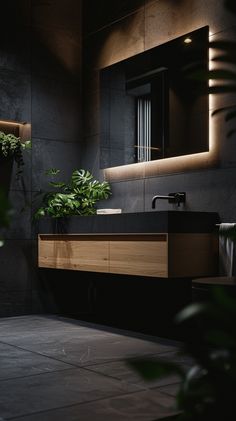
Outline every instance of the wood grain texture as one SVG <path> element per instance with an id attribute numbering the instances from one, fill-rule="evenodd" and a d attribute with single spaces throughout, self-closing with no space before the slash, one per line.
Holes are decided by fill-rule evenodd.
<path id="1" fill-rule="evenodd" d="M 217 274 L 218 268 L 218 238 L 214 235 L 210 233 L 196 233 L 186 234 L 180 233 L 182 234 L 168 234 L 168 254 L 169 258 L 168 267 L 168 277 L 188 277 L 213 276 Z"/>
<path id="2" fill-rule="evenodd" d="M 57 235 L 49 234 L 39 235 L 38 248 L 38 267 L 77 270 L 152 277 L 173 278 L 190 277 L 213 276 L 217 274 L 218 264 L 218 238 L 212 234 L 174 234 L 169 234 L 73 234 L 68 234 Z"/>
<path id="3" fill-rule="evenodd" d="M 108 260 L 109 246 L 108 241 L 98 240 L 86 240 L 84 237 L 82 240 L 78 239 L 69 240 L 63 239 L 45 239 L 39 238 L 38 257 L 38 265 L 39 267 L 75 270 L 101 272 L 108 272 Z"/>
<path id="4" fill-rule="evenodd" d="M 157 236 L 151 241 L 135 240 L 123 241 L 110 241 L 110 272 L 112 273 L 134 275 L 157 277 L 167 277 L 167 267 L 168 269 L 167 260 L 167 241 L 159 240 Z"/>

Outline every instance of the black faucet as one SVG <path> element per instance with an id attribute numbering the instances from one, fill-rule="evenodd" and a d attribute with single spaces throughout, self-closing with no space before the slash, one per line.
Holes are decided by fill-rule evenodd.
<path id="1" fill-rule="evenodd" d="M 178 207 L 180 206 L 180 203 L 185 203 L 186 199 L 186 193 L 184 192 L 177 192 L 175 193 L 169 193 L 169 195 L 157 195 L 153 196 L 152 201 L 152 209 L 155 209 L 155 204 L 157 199 L 164 199 L 168 200 L 169 203 L 177 203 Z"/>

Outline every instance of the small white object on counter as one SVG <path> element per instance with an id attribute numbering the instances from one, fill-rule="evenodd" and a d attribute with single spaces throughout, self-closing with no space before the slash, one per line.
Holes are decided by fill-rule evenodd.
<path id="1" fill-rule="evenodd" d="M 96 213 L 99 215 L 104 214 L 117 214 L 122 212 L 122 209 L 116 208 L 108 208 L 106 209 L 97 209 Z"/>

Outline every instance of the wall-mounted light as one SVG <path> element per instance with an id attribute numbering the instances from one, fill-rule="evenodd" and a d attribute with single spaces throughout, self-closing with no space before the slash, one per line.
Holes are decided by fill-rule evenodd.
<path id="1" fill-rule="evenodd" d="M 186 37 L 184 40 L 185 45 L 186 44 L 188 44 L 192 43 L 192 39 L 190 37 Z"/>

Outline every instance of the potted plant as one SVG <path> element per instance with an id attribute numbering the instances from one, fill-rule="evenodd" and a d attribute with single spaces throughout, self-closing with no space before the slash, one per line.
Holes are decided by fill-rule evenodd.
<path id="1" fill-rule="evenodd" d="M 29 140 L 23 142 L 20 137 L 16 137 L 15 135 L 10 133 L 9 134 L 3 133 L 5 132 L 0 131 L 0 150 L 2 158 L 6 159 L 11 158 L 13 158 L 13 161 L 16 163 L 17 167 L 16 177 L 19 178 L 22 172 L 22 168 L 24 164 L 23 155 L 23 151 L 26 149 L 30 149 L 31 147 L 31 141 Z"/>
<path id="2" fill-rule="evenodd" d="M 40 193 L 41 199 L 41 204 L 34 214 L 34 220 L 46 219 L 44 218 L 48 216 L 50 220 L 54 220 L 53 231 L 63 229 L 68 221 L 72 216 L 83 216 L 94 215 L 96 212 L 96 203 L 100 200 L 107 199 L 111 194 L 111 188 L 107 181 L 100 182 L 94 179 L 93 175 L 90 172 L 83 169 L 78 170 L 74 170 L 68 182 L 49 181 L 49 186 L 53 187 L 53 191 L 42 193 Z M 52 168 L 46 172 L 47 176 L 56 177 L 61 173 L 59 169 Z"/>
<path id="3" fill-rule="evenodd" d="M 176 419 L 180 421 L 194 421 L 223 420 L 232 421 L 236 419 L 235 391 L 236 387 L 236 298 L 232 297 L 221 287 L 215 287 L 212 292 L 212 296 L 209 300 L 192 304 L 184 309 L 177 315 L 176 323 L 188 324 L 190 333 L 185 339 L 182 352 L 193 360 L 193 366 L 186 371 L 181 365 L 161 360 L 152 361 L 148 360 L 128 361 L 129 365 L 139 372 L 145 379 L 150 380 L 172 373 L 179 375 L 181 379 L 179 390 L 176 397 L 176 409 L 180 412 Z"/>

